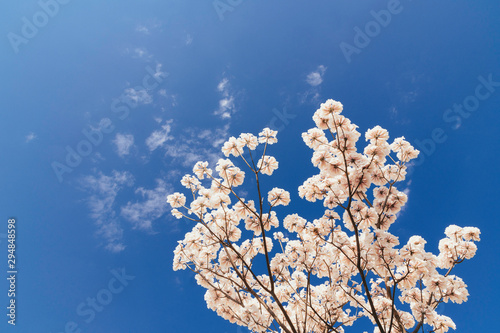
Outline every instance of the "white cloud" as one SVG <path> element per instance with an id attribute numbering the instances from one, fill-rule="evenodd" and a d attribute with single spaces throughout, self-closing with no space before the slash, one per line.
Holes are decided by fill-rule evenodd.
<path id="1" fill-rule="evenodd" d="M 170 102 L 170 105 L 173 107 L 177 106 L 177 95 L 168 93 L 166 89 L 161 89 L 158 91 L 158 95 L 162 96 L 167 102 Z M 162 111 L 165 111 L 165 108 L 162 108 Z"/>
<path id="2" fill-rule="evenodd" d="M 323 75 L 324 75 L 326 71 L 326 67 L 322 65 L 318 66 L 317 70 L 312 72 L 307 75 L 306 81 L 309 85 L 313 86 L 317 86 L 321 84 L 323 81 Z"/>
<path id="3" fill-rule="evenodd" d="M 116 243 L 114 244 L 108 244 L 106 247 L 106 249 L 114 253 L 118 253 L 124 250 L 126 246 L 121 243 L 116 244 Z"/>
<path id="4" fill-rule="evenodd" d="M 113 142 L 116 146 L 118 155 L 122 157 L 129 154 L 130 150 L 134 143 L 134 136 L 130 134 L 123 134 L 117 133 Z"/>
<path id="5" fill-rule="evenodd" d="M 412 180 L 411 180 L 407 182 L 406 187 L 400 191 L 407 195 L 408 199 L 407 203 L 406 203 L 396 215 L 397 219 L 398 218 L 403 214 L 407 207 L 409 201 L 410 193 L 410 185 L 412 184 Z"/>
<path id="6" fill-rule="evenodd" d="M 219 83 L 217 87 L 218 91 L 222 93 L 226 92 L 229 81 L 227 78 L 223 78 L 220 83 Z"/>
<path id="7" fill-rule="evenodd" d="M 190 45 L 193 41 L 193 38 L 191 34 L 187 34 L 185 42 L 186 45 Z"/>
<path id="8" fill-rule="evenodd" d="M 151 133 L 151 134 L 146 140 L 146 144 L 151 152 L 152 151 L 153 151 L 162 146 L 163 146 L 166 141 L 173 140 L 173 137 L 169 135 L 169 134 L 171 130 L 171 126 L 172 120 L 168 120 L 170 121 L 166 121 L 164 125 L 162 126 L 161 130 L 157 130 Z"/>
<path id="9" fill-rule="evenodd" d="M 166 203 L 166 195 L 173 192 L 173 188 L 164 181 L 160 179 L 156 179 L 157 185 L 154 189 L 147 189 L 140 187 L 136 189 L 135 193 L 141 195 L 144 200 L 140 202 L 134 202 L 136 203 L 129 202 L 123 207 L 121 207 L 121 215 L 131 222 L 135 228 L 146 230 L 152 230 L 152 222 L 160 217 L 168 210 L 168 206 Z"/>
<path id="10" fill-rule="evenodd" d="M 36 134 L 33 132 L 29 133 L 25 138 L 25 142 L 28 143 L 37 138 Z"/>
<path id="11" fill-rule="evenodd" d="M 102 163 L 100 162 L 105 161 L 105 159 L 100 152 L 96 152 L 90 156 L 90 160 L 95 164 Z"/>
<path id="12" fill-rule="evenodd" d="M 226 124 L 224 127 L 215 129 L 208 129 L 201 131 L 195 131 L 196 135 L 198 139 L 201 139 L 206 142 L 211 142 L 212 147 L 219 149 L 222 144 L 223 143 L 228 139 L 229 133 L 229 124 Z"/>
<path id="13" fill-rule="evenodd" d="M 141 87 L 137 87 L 137 89 L 135 88 L 129 88 L 125 89 L 123 94 L 122 97 L 124 101 L 129 101 L 134 103 L 135 104 L 151 104 L 153 100 L 151 95 L 149 94 L 147 90 Z"/>
<path id="14" fill-rule="evenodd" d="M 136 27 L 136 31 L 141 33 L 148 34 L 150 33 L 149 28 L 143 25 L 139 25 Z"/>
<path id="15" fill-rule="evenodd" d="M 322 79 L 321 75 L 317 72 L 312 72 L 314 73 L 310 73 L 307 77 L 307 83 L 311 85 L 312 86 L 316 86 L 321 84 L 322 83 Z"/>
<path id="16" fill-rule="evenodd" d="M 191 167 L 197 162 L 205 159 L 210 153 L 207 151 L 203 151 L 201 152 L 192 148 L 192 147 L 186 144 L 179 144 L 175 145 L 166 145 L 166 155 L 176 160 L 180 161 L 182 166 L 187 167 Z"/>
<path id="17" fill-rule="evenodd" d="M 133 50 L 132 55 L 133 58 L 140 59 L 148 60 L 152 59 L 153 56 L 148 52 L 146 48 L 142 48 L 138 47 Z"/>
<path id="18" fill-rule="evenodd" d="M 123 243 L 123 230 L 118 220 L 114 209 L 116 196 L 121 189 L 125 186 L 132 186 L 134 181 L 133 176 L 127 172 L 119 172 L 114 170 L 110 176 L 105 175 L 100 171 L 97 176 L 89 175 L 84 177 L 81 182 L 82 188 L 90 193 L 90 197 L 86 200 L 90 210 L 90 217 L 94 220 L 97 227 L 97 235 L 103 238 L 106 243 L 105 247 L 112 252 L 121 252 L 125 247 Z"/>
<path id="19" fill-rule="evenodd" d="M 215 113 L 216 115 L 220 115 L 222 119 L 226 119 L 231 117 L 231 111 L 234 110 L 234 99 L 232 96 L 229 98 L 225 98 L 220 100 L 219 103 L 219 108 Z"/>
<path id="20" fill-rule="evenodd" d="M 165 146 L 166 152 L 166 156 L 172 157 L 174 161 L 179 161 L 183 167 L 191 168 L 198 161 L 207 161 L 213 166 L 222 156 L 220 150 L 222 143 L 227 140 L 229 128 L 229 124 L 226 124 L 223 128 L 202 130 L 197 128 L 190 128 L 186 129 L 186 135 L 180 136 L 175 144 L 169 144 Z"/>
<path id="21" fill-rule="evenodd" d="M 142 24 L 138 24 L 135 29 L 135 31 L 143 34 L 148 35 L 156 30 L 161 30 L 162 24 L 161 20 L 155 19 L 151 19 L 153 20 L 148 20 L 148 22 Z"/>
<path id="22" fill-rule="evenodd" d="M 151 104 L 153 101 L 152 90 L 148 90 L 143 86 L 135 86 L 137 87 L 125 88 L 120 98 L 120 100 L 126 103 L 131 107 L 134 108 L 142 104 L 142 105 Z M 168 76 L 168 73 L 162 71 L 163 64 L 157 62 L 152 74 L 151 72 L 151 68 L 148 68 L 148 72 L 156 79 L 161 83 L 161 79 L 163 79 Z"/>
<path id="23" fill-rule="evenodd" d="M 168 73 L 162 71 L 162 69 L 163 65 L 161 63 L 157 63 L 155 69 L 155 73 L 153 75 L 155 78 L 160 79 L 164 78 L 168 76 Z"/>
<path id="24" fill-rule="evenodd" d="M 301 104 L 310 103 L 317 104 L 321 102 L 320 98 L 321 96 L 318 91 L 316 87 L 312 87 L 307 90 L 303 92 L 298 94 L 299 102 Z"/>
<path id="25" fill-rule="evenodd" d="M 221 93 L 221 97 L 222 97 L 219 101 L 219 105 L 218 109 L 214 111 L 214 114 L 219 116 L 223 119 L 231 118 L 231 115 L 236 112 L 235 108 L 234 97 L 231 93 L 229 87 L 230 87 L 228 78 L 224 78 L 218 83 L 217 90 Z"/>

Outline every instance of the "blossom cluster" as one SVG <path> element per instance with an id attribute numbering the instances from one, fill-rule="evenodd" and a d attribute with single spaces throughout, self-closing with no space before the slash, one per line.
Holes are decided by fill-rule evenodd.
<path id="1" fill-rule="evenodd" d="M 231 138 L 223 144 L 222 152 L 227 158 L 218 160 L 214 172 L 205 161 L 196 163 L 192 175 L 183 176 L 181 183 L 191 194 L 192 200 L 188 203 L 184 194 L 174 193 L 166 198 L 176 218 L 187 218 L 196 224 L 174 250 L 174 270 L 189 269 L 194 272 L 197 283 L 206 289 L 205 300 L 208 307 L 230 322 L 247 327 L 254 332 L 343 332 L 359 318 L 366 317 L 374 324 L 374 333 L 416 332 L 424 325 L 430 326 L 434 332 L 445 332 L 456 326 L 451 318 L 437 313 L 436 308 L 442 302 L 462 303 L 468 298 L 467 285 L 451 272 L 456 265 L 475 256 L 480 233 L 478 228 L 450 226 L 445 229 L 446 237 L 439 242 L 439 255 L 425 251 L 426 240 L 419 236 L 412 236 L 404 245 L 389 230 L 409 197 L 395 186 L 407 177 L 407 163 L 416 158 L 419 152 L 402 136 L 389 142 L 389 132 L 378 125 L 365 133 L 367 145 L 359 152 L 357 144 L 361 136 L 356 125 L 342 115 L 343 107 L 339 101 L 327 100 L 314 114 L 315 127 L 302 134 L 305 144 L 313 150 L 312 163 L 319 171 L 298 188 L 298 195 L 308 201 L 321 201 L 325 209 L 311 222 L 295 213 L 280 219 L 274 208 L 290 204 L 290 193 L 276 186 L 265 195 L 262 191 L 261 175 L 272 175 L 280 165 L 273 156 L 267 155 L 268 146 L 277 142 L 277 132 L 267 128 L 257 136 L 246 134 Z M 256 185 L 256 197 L 252 200 L 240 197 L 238 189 L 244 182 L 246 173 L 231 160 L 231 156 L 242 160 Z M 258 161 L 253 156 L 260 150 Z"/>

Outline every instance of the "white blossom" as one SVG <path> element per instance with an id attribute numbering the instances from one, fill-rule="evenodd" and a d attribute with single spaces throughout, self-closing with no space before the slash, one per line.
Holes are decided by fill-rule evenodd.
<path id="1" fill-rule="evenodd" d="M 438 245 L 439 253 L 435 255 L 425 249 L 426 241 L 420 236 L 415 235 L 406 240 L 390 232 L 392 225 L 408 200 L 407 194 L 399 189 L 407 177 L 406 164 L 417 157 L 419 152 L 402 136 L 388 144 L 389 132 L 377 125 L 365 133 L 366 145 L 358 149 L 359 132 L 356 125 L 343 115 L 343 104 L 328 99 L 314 114 L 315 127 L 302 134 L 305 144 L 312 149 L 312 163 L 319 172 L 306 179 L 298 189 L 299 196 L 309 202 L 321 201 L 326 210 L 316 213 L 307 211 L 307 216 L 316 216 L 309 220 L 295 213 L 289 214 L 280 220 L 281 210 L 290 203 L 290 192 L 259 179 L 260 174 L 272 175 L 279 165 L 275 157 L 267 155 L 267 145 L 277 143 L 276 132 L 266 127 L 258 136 L 248 133 L 229 138 L 222 148 L 223 155 L 241 160 L 240 164 L 228 158 L 218 160 L 214 176 L 206 161 L 195 163 L 193 175 L 185 175 L 180 182 L 194 199 L 187 203 L 185 194 L 173 193 L 167 197 L 173 217 L 185 217 L 196 223 L 174 250 L 173 270 L 191 269 L 195 274 L 196 283 L 206 289 L 205 298 L 208 307 L 227 320 L 256 332 L 346 332 L 360 317 L 366 317 L 374 325 L 373 332 L 381 333 L 418 331 L 423 325 L 435 333 L 457 328 L 452 319 L 436 312 L 437 306 L 443 302 L 463 303 L 469 296 L 464 280 L 449 273 L 457 265 L 476 255 L 480 232 L 479 228 L 450 225 Z M 248 195 L 244 183 L 247 174 L 257 190 L 250 200 L 239 196 L 237 190 Z M 262 154 L 255 166 L 252 151 L 260 144 L 266 144 Z M 239 167 L 250 167 L 246 173 Z"/>

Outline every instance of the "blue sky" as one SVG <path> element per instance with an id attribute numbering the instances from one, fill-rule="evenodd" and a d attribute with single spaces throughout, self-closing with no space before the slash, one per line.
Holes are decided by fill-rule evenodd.
<path id="1" fill-rule="evenodd" d="M 281 167 L 266 186 L 281 186 L 292 192 L 292 204 L 280 214 L 297 213 L 314 218 L 313 206 L 300 200 L 295 189 L 315 171 L 310 162 L 311 152 L 303 143 L 300 134 L 313 126 L 311 117 L 321 101 L 332 98 L 344 103 L 344 114 L 360 127 L 361 133 L 378 124 L 389 130 L 392 138 L 403 135 L 423 153 L 406 184 L 410 202 L 392 230 L 404 242 L 414 234 L 422 235 L 434 253 L 447 225 L 478 226 L 483 233 L 476 258 L 459 266 L 456 272 L 469 285 L 470 299 L 463 305 L 447 304 L 440 310 L 454 319 L 460 332 L 494 331 L 500 295 L 495 278 L 500 273 L 497 253 L 499 184 L 498 165 L 500 86 L 500 5 L 497 1 L 376 1 L 250 1 L 152 1 L 21 1 L 4 3 L 0 23 L 1 96 L 0 101 L 0 213 L 1 271 L 6 275 L 6 233 L 8 217 L 17 218 L 17 325 L 11 328 L 3 312 L 0 327 L 1 332 L 66 332 L 77 326 L 83 332 L 247 332 L 221 319 L 204 305 L 203 292 L 189 272 L 172 272 L 173 248 L 192 226 L 170 216 L 164 197 L 181 189 L 178 181 L 198 159 L 213 161 L 219 157 L 222 141 L 243 132 L 257 133 L 265 126 L 279 128 L 279 143 L 271 148 Z M 0 303 L 4 310 L 8 303 L 6 279 L 0 279 Z M 89 311 L 88 300 L 99 297 L 108 301 L 99 311 Z M 68 149 L 92 152 L 67 164 Z M 375 22 L 376 13 L 389 8 L 394 13 L 381 24 Z M 53 165 L 67 165 L 57 176 Z M 369 33 L 363 40 L 357 30 Z"/>

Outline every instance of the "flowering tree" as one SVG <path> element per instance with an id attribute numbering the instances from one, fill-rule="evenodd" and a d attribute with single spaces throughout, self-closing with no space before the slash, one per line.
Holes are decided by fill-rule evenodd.
<path id="1" fill-rule="evenodd" d="M 167 197 L 175 217 L 189 219 L 197 224 L 175 248 L 173 270 L 188 269 L 194 271 L 197 283 L 207 289 L 205 296 L 207 306 L 223 318 L 256 332 L 317 333 L 342 332 L 359 318 L 366 317 L 374 324 L 374 333 L 415 332 L 428 328 L 432 332 L 444 332 L 456 327 L 451 318 L 437 313 L 436 308 L 442 302 L 462 303 L 468 296 L 466 283 L 450 272 L 456 265 L 474 256 L 477 248 L 473 241 L 479 241 L 480 230 L 474 227 L 448 226 L 440 243 L 438 256 L 424 250 L 426 242 L 421 236 L 412 236 L 404 246 L 389 230 L 407 199 L 407 195 L 397 189 L 396 183 L 405 180 L 407 163 L 418 156 L 418 152 L 402 136 L 389 144 L 389 133 L 378 125 L 364 134 L 368 143 L 361 154 L 355 146 L 360 136 L 356 125 L 341 114 L 343 107 L 339 101 L 327 100 L 314 114 L 315 127 L 302 134 L 303 140 L 313 151 L 312 163 L 320 172 L 306 180 L 298 190 L 300 197 L 312 202 L 321 200 L 325 208 L 312 223 L 294 213 L 280 220 L 275 211 L 276 206 L 290 204 L 290 193 L 275 187 L 265 195 L 262 191 L 262 175 L 271 175 L 278 167 L 277 159 L 267 154 L 268 146 L 277 142 L 277 132 L 266 128 L 257 136 L 242 133 L 238 138 L 232 137 L 222 146 L 223 155 L 239 157 L 256 183 L 256 200 L 248 200 L 238 195 L 236 188 L 244 183 L 245 173 L 229 159 L 219 159 L 214 173 L 205 161 L 196 163 L 192 175 L 185 175 L 180 182 L 191 192 L 193 200 L 187 205 L 185 195 L 177 192 Z M 255 151 L 258 145 L 263 145 L 261 157 L 256 162 Z"/>

